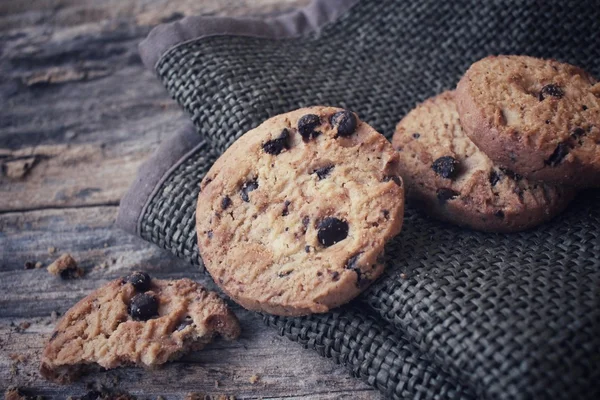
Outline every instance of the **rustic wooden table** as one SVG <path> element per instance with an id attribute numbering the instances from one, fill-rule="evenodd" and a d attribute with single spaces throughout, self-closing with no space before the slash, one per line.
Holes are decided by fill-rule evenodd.
<path id="1" fill-rule="evenodd" d="M 150 71 L 143 69 L 136 46 L 154 25 L 192 14 L 228 15 L 263 14 L 286 11 L 309 1 L 297 0 L 3 0 L 0 7 L 0 390 L 15 384 L 30 394 L 56 398 L 82 395 L 98 384 L 128 392 L 141 398 L 181 399 L 191 392 L 247 398 L 379 399 L 378 393 L 352 377 L 340 366 L 275 334 L 252 314 L 236 308 L 245 330 L 241 339 L 232 343 L 218 341 L 199 353 L 191 354 L 159 370 L 147 371 L 131 368 L 95 374 L 64 388 L 44 381 L 37 372 L 40 352 L 59 315 L 95 288 L 134 269 L 143 268 L 156 277 L 204 279 L 197 270 L 164 251 L 116 229 L 114 223 L 120 199 L 131 182 L 139 165 L 154 151 L 160 142 L 183 124 L 182 113 Z M 26 269 L 25 264 L 39 262 L 45 267 L 62 252 L 71 252 L 86 272 L 81 280 L 63 281 L 48 274 L 44 268 Z M 254 374 L 260 377 L 253 385 L 249 380 Z"/>

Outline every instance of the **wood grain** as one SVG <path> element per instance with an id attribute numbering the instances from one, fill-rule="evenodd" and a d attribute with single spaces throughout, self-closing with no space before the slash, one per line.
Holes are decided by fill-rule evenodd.
<path id="1" fill-rule="evenodd" d="M 181 112 L 151 72 L 143 70 L 136 46 L 155 24 L 197 14 L 220 15 L 272 14 L 307 4 L 309 0 L 97 0 L 5 0 L 0 3 L 0 273 L 0 390 L 15 384 L 30 394 L 56 398 L 83 395 L 92 386 L 103 385 L 132 393 L 140 398 L 183 399 L 188 392 L 230 395 L 242 398 L 338 399 L 379 399 L 377 392 L 351 377 L 343 368 L 273 333 L 253 314 L 236 307 L 245 332 L 237 342 L 220 341 L 154 372 L 130 368 L 91 375 L 75 385 L 63 387 L 44 382 L 37 372 L 40 350 L 57 320 L 71 305 L 105 282 L 141 267 L 159 279 L 189 277 L 211 285 L 196 269 L 168 253 L 113 227 L 120 198 L 132 181 L 139 166 L 163 140 L 185 123 Z M 25 262 L 40 263 L 45 267 L 62 252 L 70 252 L 85 270 L 83 279 L 65 282 L 47 273 L 44 268 L 24 269 Z M 255 384 L 250 383 L 251 375 L 261 376 Z"/>

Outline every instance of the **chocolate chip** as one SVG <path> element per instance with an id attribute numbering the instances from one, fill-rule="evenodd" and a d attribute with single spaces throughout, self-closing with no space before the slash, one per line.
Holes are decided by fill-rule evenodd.
<path id="1" fill-rule="evenodd" d="M 132 284 L 137 291 L 144 292 L 150 289 L 151 283 L 151 278 L 147 273 L 139 271 L 135 271 L 126 277 L 125 281 Z"/>
<path id="2" fill-rule="evenodd" d="M 266 153 L 274 155 L 278 155 L 285 149 L 289 149 L 289 132 L 287 129 L 283 129 L 283 130 L 278 138 L 270 140 L 263 144 L 263 149 Z"/>
<path id="3" fill-rule="evenodd" d="M 158 300 L 153 294 L 147 293 L 139 293 L 132 297 L 128 308 L 128 312 L 134 320 L 145 321 L 150 319 L 158 315 Z"/>
<path id="4" fill-rule="evenodd" d="M 503 219 L 505 215 L 503 211 L 501 210 L 499 210 L 495 212 L 494 215 L 499 218 Z"/>
<path id="5" fill-rule="evenodd" d="M 284 202 L 284 206 L 282 212 L 282 216 L 287 216 L 289 213 L 289 206 L 291 203 L 291 202 L 287 200 L 285 201 Z"/>
<path id="6" fill-rule="evenodd" d="M 570 148 L 569 147 L 566 143 L 560 143 L 550 157 L 545 162 L 545 164 L 553 167 L 559 164 L 569 152 Z"/>
<path id="7" fill-rule="evenodd" d="M 207 231 L 206 233 L 209 239 L 212 239 L 213 237 L 213 231 L 211 230 Z"/>
<path id="8" fill-rule="evenodd" d="M 448 179 L 452 179 L 457 176 L 458 171 L 459 161 L 454 158 L 450 156 L 443 156 L 434 161 L 431 167 L 435 173 L 443 178 Z"/>
<path id="9" fill-rule="evenodd" d="M 539 100 L 542 101 L 548 96 L 551 96 L 559 99 L 563 97 L 564 93 L 562 89 L 558 86 L 553 84 L 548 84 L 541 89 L 539 96 Z"/>
<path id="10" fill-rule="evenodd" d="M 339 273 L 337 271 L 332 271 L 334 272 L 331 272 L 333 282 L 334 281 L 338 281 L 339 279 Z"/>
<path id="11" fill-rule="evenodd" d="M 337 127 L 337 136 L 347 137 L 353 134 L 356 130 L 357 124 L 357 120 L 355 115 L 351 112 L 345 110 L 337 112 L 332 116 L 330 121 L 332 126 Z"/>
<path id="12" fill-rule="evenodd" d="M 494 170 L 493 169 L 490 173 L 489 177 L 489 181 L 492 187 L 496 185 L 501 178 L 499 174 Z"/>
<path id="13" fill-rule="evenodd" d="M 585 105 L 582 105 L 582 110 L 585 111 L 589 108 Z"/>
<path id="14" fill-rule="evenodd" d="M 322 276 L 322 272 L 320 271 L 319 271 L 315 274 L 318 276 Z"/>
<path id="15" fill-rule="evenodd" d="M 242 187 L 240 193 L 241 197 L 244 202 L 249 202 L 249 192 L 253 191 L 257 189 L 259 185 L 256 179 L 253 179 L 255 180 L 245 182 Z"/>
<path id="16" fill-rule="evenodd" d="M 24 268 L 29 270 L 30 269 L 34 269 L 35 265 L 36 264 L 30 261 L 26 261 L 24 264 Z"/>
<path id="17" fill-rule="evenodd" d="M 420 137 L 420 133 L 413 133 L 413 135 L 412 135 L 414 139 L 419 139 Z"/>
<path id="18" fill-rule="evenodd" d="M 448 200 L 453 199 L 459 196 L 460 193 L 457 192 L 453 190 L 445 188 L 441 188 L 436 191 L 437 197 L 441 204 L 443 204 Z"/>
<path id="19" fill-rule="evenodd" d="M 49 340 L 50 341 L 51 341 L 55 340 L 59 333 L 58 331 L 54 331 Z"/>
<path id="20" fill-rule="evenodd" d="M 334 167 L 334 165 L 331 165 L 323 167 L 317 169 L 312 172 L 317 175 L 318 179 L 321 180 L 329 176 L 329 175 L 331 171 Z"/>
<path id="21" fill-rule="evenodd" d="M 292 270 L 284 271 L 285 272 L 280 272 L 278 273 L 278 277 L 282 278 L 283 277 L 289 276 L 293 271 L 293 268 Z"/>
<path id="22" fill-rule="evenodd" d="M 358 288 L 362 288 L 367 287 L 371 280 L 364 278 L 364 274 L 358 264 L 358 260 L 362 253 L 359 253 L 348 259 L 346 263 L 345 268 L 353 271 L 357 274 L 357 280 L 356 285 Z"/>
<path id="23" fill-rule="evenodd" d="M 193 320 L 190 316 L 186 316 L 184 320 L 179 323 L 175 329 L 177 331 L 181 331 L 185 329 L 187 327 L 193 324 Z"/>
<path id="24" fill-rule="evenodd" d="M 585 135 L 585 133 L 584 129 L 580 128 L 576 128 L 571 135 L 574 139 L 576 139 L 584 135 Z"/>
<path id="25" fill-rule="evenodd" d="M 347 222 L 334 217 L 327 217 L 321 221 L 318 227 L 318 231 L 317 236 L 319 243 L 327 247 L 331 246 L 343 240 L 347 237 L 349 229 Z"/>
<path id="26" fill-rule="evenodd" d="M 315 131 L 315 127 L 316 128 L 321 124 L 320 117 L 314 114 L 307 114 L 300 118 L 297 125 L 298 131 L 302 137 L 305 142 L 313 138 L 317 137 L 319 133 Z"/>
<path id="27" fill-rule="evenodd" d="M 229 196 L 224 196 L 221 201 L 221 208 L 224 210 L 228 208 L 228 207 L 232 205 L 232 202 Z"/>
<path id="28" fill-rule="evenodd" d="M 383 209 L 385 210 L 382 210 L 383 215 L 386 220 L 389 220 L 389 210 Z"/>
<path id="29" fill-rule="evenodd" d="M 385 176 L 383 179 L 384 182 L 393 181 L 397 186 L 402 187 L 402 180 L 397 176 Z"/>
<path id="30" fill-rule="evenodd" d="M 310 252 L 310 246 L 306 245 L 308 246 L 305 246 L 305 252 L 308 253 Z"/>
<path id="31" fill-rule="evenodd" d="M 523 178 L 522 177 L 520 174 L 518 174 L 511 170 L 504 168 L 500 168 L 501 171 L 507 176 L 511 179 L 515 181 L 519 181 Z"/>

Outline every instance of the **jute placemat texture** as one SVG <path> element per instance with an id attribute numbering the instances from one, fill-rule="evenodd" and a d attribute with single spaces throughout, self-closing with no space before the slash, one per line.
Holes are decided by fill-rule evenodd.
<path id="1" fill-rule="evenodd" d="M 213 162 L 236 138 L 269 117 L 303 106 L 325 104 L 349 108 L 389 138 L 396 123 L 419 101 L 454 86 L 471 63 L 489 54 L 525 54 L 575 63 L 599 77 L 600 2 L 525 1 L 367 1 L 353 2 L 316 0 L 307 15 L 295 14 L 291 28 L 270 30 L 269 23 L 252 25 L 253 38 L 235 35 L 235 28 L 225 36 L 204 34 L 197 18 L 161 28 L 143 47 L 148 55 L 154 43 L 159 54 L 144 57 L 176 100 L 189 113 L 198 133 L 189 127 L 164 144 L 149 164 L 160 168 L 145 167 L 123 202 L 119 225 L 200 266 L 194 227 L 194 208 L 201 178 Z M 286 336 L 348 366 L 354 373 L 392 398 L 500 398 L 505 399 L 600 398 L 600 191 L 583 191 L 563 215 L 549 223 L 528 232 L 507 235 L 478 233 L 433 221 L 408 208 L 403 231 L 387 248 L 387 274 L 358 299 L 360 309 L 345 309 L 324 315 L 293 319 L 265 316 L 265 321 Z M 230 26 L 244 26 L 245 21 L 237 21 Z M 335 7 L 347 8 L 344 13 L 334 11 Z"/>

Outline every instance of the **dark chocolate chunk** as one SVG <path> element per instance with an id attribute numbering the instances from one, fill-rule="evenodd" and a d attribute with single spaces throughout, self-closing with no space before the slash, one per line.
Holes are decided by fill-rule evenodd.
<path id="1" fill-rule="evenodd" d="M 270 140 L 263 144 L 263 149 L 266 153 L 274 155 L 278 155 L 285 149 L 289 149 L 289 133 L 287 129 L 283 129 L 283 130 L 278 138 Z"/>
<path id="2" fill-rule="evenodd" d="M 570 148 L 569 147 L 566 143 L 560 143 L 552 154 L 545 162 L 545 164 L 553 167 L 559 164 L 569 152 Z"/>
<path id="3" fill-rule="evenodd" d="M 54 331 L 52 335 L 49 340 L 49 341 L 53 341 L 57 337 L 59 333 L 58 331 Z"/>
<path id="4" fill-rule="evenodd" d="M 571 135 L 574 139 L 577 139 L 584 135 L 585 135 L 585 133 L 584 129 L 580 128 L 575 128 Z"/>
<path id="5" fill-rule="evenodd" d="M 553 84 L 548 84 L 541 89 L 539 96 L 539 100 L 542 101 L 547 97 L 550 96 L 560 99 L 564 96 L 564 93 L 562 89 L 558 86 Z"/>
<path id="6" fill-rule="evenodd" d="M 287 200 L 285 201 L 284 202 L 284 206 L 282 212 L 282 216 L 287 216 L 289 213 L 289 206 L 291 203 L 291 202 Z"/>
<path id="7" fill-rule="evenodd" d="M 153 294 L 147 293 L 139 293 L 132 297 L 128 308 L 128 312 L 134 320 L 145 321 L 150 319 L 158 315 L 158 300 Z"/>
<path id="8" fill-rule="evenodd" d="M 213 231 L 211 230 L 207 231 L 206 233 L 209 239 L 212 239 L 213 237 Z"/>
<path id="9" fill-rule="evenodd" d="M 228 207 L 232 205 L 232 202 L 229 196 L 224 196 L 221 201 L 221 208 L 224 210 L 228 208 Z"/>
<path id="10" fill-rule="evenodd" d="M 298 131 L 302 137 L 305 142 L 309 140 L 318 136 L 320 132 L 315 132 L 315 128 L 321 125 L 320 116 L 313 114 L 308 114 L 301 117 L 298 121 Z"/>
<path id="11" fill-rule="evenodd" d="M 330 121 L 332 126 L 337 127 L 337 136 L 346 137 L 352 135 L 356 131 L 357 125 L 357 120 L 355 115 L 351 112 L 345 110 L 337 112 L 332 116 Z"/>
<path id="12" fill-rule="evenodd" d="M 308 253 L 310 252 L 310 246 L 306 245 L 308 246 L 305 246 L 305 252 Z"/>
<path id="13" fill-rule="evenodd" d="M 317 169 L 312 172 L 317 175 L 318 179 L 321 180 L 325 178 L 329 175 L 331 171 L 334 167 L 334 165 L 331 165 L 323 167 Z"/>
<path id="14" fill-rule="evenodd" d="M 589 108 L 585 105 L 583 105 L 582 108 L 583 111 L 585 111 Z"/>
<path id="15" fill-rule="evenodd" d="M 501 210 L 499 210 L 494 213 L 495 216 L 502 219 L 505 215 L 503 211 Z"/>
<path id="16" fill-rule="evenodd" d="M 453 190 L 445 188 L 441 188 L 436 191 L 437 197 L 441 204 L 443 204 L 448 200 L 453 199 L 459 196 L 460 193 L 457 192 Z"/>
<path id="17" fill-rule="evenodd" d="M 383 210 L 382 211 L 383 215 L 386 220 L 389 220 L 389 211 L 385 209 Z"/>
<path id="18" fill-rule="evenodd" d="M 293 271 L 293 268 L 292 270 L 284 271 L 285 272 L 280 272 L 278 273 L 278 277 L 282 278 L 283 277 L 289 276 Z"/>
<path id="19" fill-rule="evenodd" d="M 501 178 L 499 174 L 494 170 L 493 169 L 490 173 L 489 177 L 489 181 L 492 187 L 496 185 Z"/>
<path id="20" fill-rule="evenodd" d="M 248 202 L 249 202 L 249 192 L 253 191 L 257 189 L 259 185 L 256 179 L 250 181 L 248 181 L 244 183 L 241 189 L 240 194 L 241 197 L 243 201 Z"/>
<path id="21" fill-rule="evenodd" d="M 458 172 L 459 161 L 454 158 L 450 156 L 443 156 L 434 161 L 431 167 L 435 173 L 443 178 L 447 179 L 451 179 L 455 178 Z"/>
<path id="22" fill-rule="evenodd" d="M 332 272 L 331 273 L 333 282 L 334 281 L 338 281 L 339 279 L 339 272 L 335 271 L 334 271 Z"/>
<path id="23" fill-rule="evenodd" d="M 146 273 L 141 271 L 136 271 L 125 277 L 125 281 L 132 284 L 137 291 L 144 292 L 150 289 L 151 284 L 151 280 L 150 276 Z"/>
<path id="24" fill-rule="evenodd" d="M 193 324 L 193 320 L 190 316 L 186 316 L 184 320 L 179 323 L 175 329 L 177 331 L 181 331 L 187 327 Z"/>
<path id="25" fill-rule="evenodd" d="M 346 263 L 345 268 L 354 271 L 357 275 L 357 280 L 356 285 L 358 288 L 362 288 L 367 287 L 371 280 L 365 278 L 364 274 L 358 264 L 358 260 L 362 253 L 358 253 L 349 259 Z"/>
<path id="26" fill-rule="evenodd" d="M 334 217 L 327 217 L 321 221 L 318 227 L 318 231 L 317 236 L 319 243 L 327 247 L 331 246 L 345 239 L 348 235 L 349 227 L 347 222 Z"/>
<path id="27" fill-rule="evenodd" d="M 414 139 L 419 139 L 420 137 L 420 133 L 413 133 L 413 135 L 412 135 Z"/>

